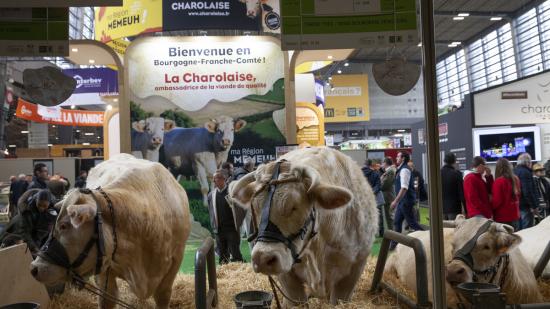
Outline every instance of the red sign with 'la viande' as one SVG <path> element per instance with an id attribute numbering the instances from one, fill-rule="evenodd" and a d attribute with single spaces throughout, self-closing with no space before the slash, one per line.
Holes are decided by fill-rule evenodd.
<path id="1" fill-rule="evenodd" d="M 36 122 L 48 123 L 52 124 L 70 126 L 103 126 L 104 116 L 104 111 L 88 111 L 74 110 L 60 109 L 58 115 L 49 117 L 48 116 L 40 115 L 38 111 L 38 105 L 19 99 L 16 112 L 16 116 L 20 118 Z"/>

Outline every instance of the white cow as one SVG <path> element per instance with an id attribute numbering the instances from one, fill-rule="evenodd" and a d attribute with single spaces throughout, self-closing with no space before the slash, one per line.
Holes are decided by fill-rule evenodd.
<path id="1" fill-rule="evenodd" d="M 522 242 L 519 244 L 518 248 L 522 253 L 533 271 L 547 245 L 550 243 L 550 217 L 547 217 L 537 225 L 533 227 L 519 231 L 515 233 L 522 238 Z M 545 266 L 542 276 L 544 278 L 550 278 L 550 263 Z"/>
<path id="2" fill-rule="evenodd" d="M 87 188 L 101 187 L 112 202 L 115 222 L 105 197 L 94 189 L 95 200 L 90 194 L 83 193 L 76 189 L 69 192 L 61 202 L 61 208 L 53 233 L 54 238 L 65 249 L 68 263 L 74 263 L 83 251 L 91 238 L 93 245 L 80 266 L 76 266 L 71 270 L 83 277 L 92 276 L 99 265 L 100 273 L 95 280 L 102 289 L 107 283 L 106 292 L 117 297 L 118 290 L 116 278 L 120 278 L 128 283 L 130 290 L 140 299 L 147 299 L 152 295 L 158 308 L 168 308 L 172 291 L 172 285 L 181 263 L 186 241 L 190 232 L 189 206 L 187 196 L 184 190 L 164 167 L 158 163 L 137 159 L 127 154 L 120 154 L 100 164 L 91 170 L 87 182 Z M 51 285 L 70 280 L 69 271 L 58 263 L 47 254 L 50 249 L 46 249 L 46 255 L 41 255 L 31 264 L 31 273 L 38 281 Z M 97 258 L 98 246 L 93 237 L 96 224 L 97 206 L 101 210 L 103 222 L 101 227 L 104 240 L 105 254 L 101 264 Z M 99 304 L 99 308 L 113 308 L 114 304 L 109 301 Z M 56 250 L 57 256 L 61 256 L 59 247 L 51 245 L 47 247 Z M 115 253 L 115 239 L 117 244 Z"/>
<path id="3" fill-rule="evenodd" d="M 252 252 L 252 259 L 254 271 L 269 275 L 277 275 L 285 292 L 294 300 L 306 301 L 310 296 L 329 299 L 333 305 L 351 298 L 356 284 L 362 273 L 378 229 L 378 214 L 373 193 L 360 168 L 351 158 L 338 151 L 324 148 L 308 148 L 292 151 L 281 157 L 280 173 L 276 181 L 271 181 L 276 164 L 273 162 L 259 166 L 257 170 L 230 184 L 230 197 L 247 209 L 253 209 L 256 221 L 262 226 L 261 217 L 268 195 L 267 191 L 271 184 L 276 184 L 276 190 L 270 203 L 268 230 L 273 233 L 260 233 Z M 272 235 L 275 230 L 279 231 L 280 237 L 286 238 L 286 242 L 274 240 Z M 285 306 L 291 305 L 285 299 Z"/>
<path id="4" fill-rule="evenodd" d="M 132 123 L 131 142 L 131 147 L 132 153 L 135 157 L 140 158 L 147 159 L 151 161 L 158 162 L 159 160 L 159 149 L 163 142 L 164 136 L 165 121 L 164 118 L 158 117 L 150 117 L 144 120 L 136 121 Z"/>

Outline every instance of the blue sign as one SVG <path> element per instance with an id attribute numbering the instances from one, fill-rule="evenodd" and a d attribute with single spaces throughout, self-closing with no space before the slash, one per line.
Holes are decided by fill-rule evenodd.
<path id="1" fill-rule="evenodd" d="M 184 1 L 178 0 L 163 0 L 163 31 L 199 29 L 222 29 L 259 31 L 261 27 L 262 8 L 261 1 L 253 0 L 188 0 Z M 269 20 L 274 24 L 273 17 Z"/>
<path id="2" fill-rule="evenodd" d="M 66 69 L 62 71 L 65 75 L 73 77 L 77 83 L 76 88 L 73 94 L 92 93 L 98 93 L 101 95 L 118 95 L 118 86 L 117 71 L 107 68 L 84 68 L 82 69 Z"/>

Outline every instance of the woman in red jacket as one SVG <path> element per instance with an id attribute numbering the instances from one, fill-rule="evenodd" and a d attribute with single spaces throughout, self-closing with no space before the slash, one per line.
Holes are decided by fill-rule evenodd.
<path id="1" fill-rule="evenodd" d="M 500 158 L 497 162 L 495 172 L 496 179 L 493 184 L 492 191 L 493 196 L 492 201 L 493 217 L 494 221 L 510 225 L 517 229 L 517 221 L 520 217 L 519 205 L 520 189 L 521 188 L 519 178 L 514 175 L 510 162 L 504 158 Z"/>

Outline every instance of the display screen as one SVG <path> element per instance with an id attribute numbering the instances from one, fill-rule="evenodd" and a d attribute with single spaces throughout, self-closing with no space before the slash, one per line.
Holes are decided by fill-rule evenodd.
<path id="1" fill-rule="evenodd" d="M 500 158 L 505 158 L 511 161 L 516 161 L 518 157 L 521 153 L 529 153 L 534 161 L 540 160 L 540 135 L 537 127 L 530 127 L 529 129 L 521 128 L 501 130 L 485 130 L 474 134 L 477 139 L 476 141 L 476 156 L 482 156 L 488 162 L 495 162 Z"/>

